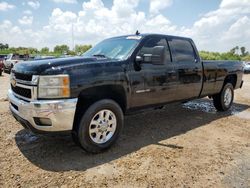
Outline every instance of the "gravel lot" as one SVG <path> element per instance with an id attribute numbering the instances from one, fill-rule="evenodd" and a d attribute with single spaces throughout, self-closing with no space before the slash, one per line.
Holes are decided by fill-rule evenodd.
<path id="1" fill-rule="evenodd" d="M 8 100 L 7 99 L 7 93 L 9 86 L 10 88 L 9 79 L 10 81 L 9 77 L 9 74 L 2 73 L 2 76 L 0 76 L 0 101 Z"/>
<path id="2" fill-rule="evenodd" d="M 211 100 L 205 99 L 197 100 L 184 104 L 171 104 L 164 109 L 126 117 L 123 133 L 116 145 L 106 152 L 96 155 L 85 153 L 73 143 L 70 136 L 36 136 L 23 129 L 19 123 L 12 117 L 8 109 L 8 102 L 5 101 L 9 79 L 7 74 L 3 74 L 0 79 L 0 187 L 128 187 L 250 187 L 250 75 L 245 75 L 245 81 L 243 89 L 236 91 L 235 103 L 230 111 L 223 113 L 216 112 Z"/>

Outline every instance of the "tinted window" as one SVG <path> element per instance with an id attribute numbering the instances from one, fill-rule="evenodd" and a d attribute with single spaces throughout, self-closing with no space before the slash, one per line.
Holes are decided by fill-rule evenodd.
<path id="1" fill-rule="evenodd" d="M 16 54 L 12 56 L 12 60 L 19 60 L 19 55 Z"/>
<path id="2" fill-rule="evenodd" d="M 156 37 L 148 39 L 141 49 L 138 54 L 139 56 L 143 56 L 145 54 L 152 54 L 153 50 L 154 47 L 157 46 L 165 46 L 166 51 L 165 52 L 165 59 L 167 62 L 171 61 L 169 48 L 167 42 L 165 38 Z"/>
<path id="3" fill-rule="evenodd" d="M 177 61 L 195 61 L 195 57 L 193 48 L 190 42 L 186 40 L 178 39 L 173 39 L 169 42 L 171 49 L 174 49 L 174 53 Z"/>

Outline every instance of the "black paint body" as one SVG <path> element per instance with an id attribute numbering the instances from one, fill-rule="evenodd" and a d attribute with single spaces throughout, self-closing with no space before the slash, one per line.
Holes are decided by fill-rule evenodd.
<path id="1" fill-rule="evenodd" d="M 130 57 L 125 60 L 121 61 L 93 57 L 93 58 L 76 57 L 34 61 L 32 62 L 23 62 L 16 65 L 13 71 L 21 73 L 36 75 L 45 75 L 68 74 L 70 75 L 71 98 L 77 98 L 81 94 L 85 92 L 95 93 L 102 92 L 103 89 L 110 89 L 119 90 L 119 94 L 124 98 L 124 112 L 136 109 L 143 109 L 150 106 L 158 106 L 169 102 L 182 101 L 208 96 L 219 93 L 222 89 L 225 78 L 230 75 L 236 76 L 235 90 L 241 86 L 243 71 L 243 66 L 241 62 L 233 61 L 202 61 L 199 56 L 198 52 L 192 40 L 186 38 L 152 34 L 141 35 L 140 41 Z M 139 71 L 135 66 L 135 58 L 138 52 L 146 40 L 153 37 L 164 37 L 168 42 L 174 39 L 187 40 L 192 44 L 196 58 L 194 62 L 177 62 L 174 50 L 170 44 L 170 50 L 171 60 L 162 65 L 148 64 L 142 63 Z"/>

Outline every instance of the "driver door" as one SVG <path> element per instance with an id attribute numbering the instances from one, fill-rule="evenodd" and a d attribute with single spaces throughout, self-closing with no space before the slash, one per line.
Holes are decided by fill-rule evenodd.
<path id="1" fill-rule="evenodd" d="M 147 39 L 137 54 L 137 56 L 143 57 L 144 55 L 153 54 L 153 48 L 157 46 L 165 46 L 164 61 L 160 64 L 156 64 L 141 62 L 140 69 L 139 71 L 135 71 L 135 75 L 136 75 L 135 79 L 139 79 L 143 82 L 143 88 L 134 88 L 133 92 L 135 101 L 131 104 L 135 104 L 138 106 L 147 106 L 160 104 L 168 102 L 173 100 L 175 94 L 177 77 L 174 66 L 172 62 L 169 47 L 166 38 L 161 36 L 154 36 Z M 132 83 L 135 83 L 136 80 L 133 80 Z"/>

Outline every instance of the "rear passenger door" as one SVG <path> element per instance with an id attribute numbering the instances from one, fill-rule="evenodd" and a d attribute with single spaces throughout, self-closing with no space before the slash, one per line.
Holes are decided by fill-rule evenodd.
<path id="1" fill-rule="evenodd" d="M 176 71 L 177 72 L 178 82 L 176 90 L 176 100 L 182 100 L 194 98 L 198 97 L 202 88 L 202 82 L 203 74 L 202 65 L 198 56 L 194 45 L 192 41 L 193 40 L 174 37 L 173 37 L 168 38 L 168 39 Z"/>

